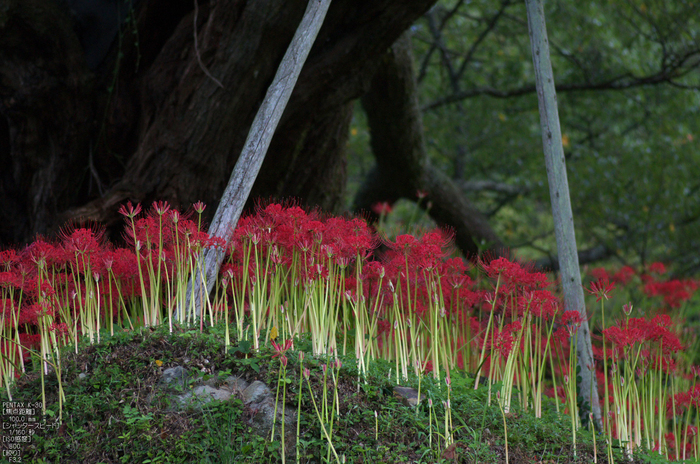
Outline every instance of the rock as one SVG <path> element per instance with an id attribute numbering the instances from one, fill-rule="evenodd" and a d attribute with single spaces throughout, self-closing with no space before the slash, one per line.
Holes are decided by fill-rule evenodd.
<path id="1" fill-rule="evenodd" d="M 234 397 L 241 397 L 248 414 L 245 415 L 247 423 L 255 433 L 263 437 L 270 437 L 275 419 L 275 393 L 265 383 L 257 380 L 249 383 L 239 376 L 229 376 L 222 382 L 217 383 L 217 379 L 197 382 L 191 390 L 183 392 L 187 387 L 190 377 L 186 369 L 180 365 L 166 369 L 163 373 L 159 385 L 167 391 L 180 394 L 173 395 L 174 403 L 174 409 L 189 408 L 200 409 L 202 405 L 214 401 L 226 401 Z M 283 408 L 280 396 L 277 406 L 277 412 L 275 430 L 275 439 L 280 440 L 281 436 L 281 420 L 285 422 L 285 452 L 288 457 L 294 457 L 296 441 L 296 426 L 297 416 L 295 408 L 291 404 L 286 404 L 284 415 L 282 413 Z"/>
<path id="2" fill-rule="evenodd" d="M 275 431 L 275 440 L 281 440 L 281 420 L 285 421 L 285 454 L 292 457 L 295 453 L 296 437 L 296 427 L 297 415 L 293 406 L 287 405 L 284 409 L 284 416 L 282 415 L 283 407 L 280 394 L 275 417 L 275 395 L 265 383 L 256 380 L 242 390 L 241 395 L 244 403 L 251 413 L 248 423 L 256 434 L 263 437 L 270 437 L 274 421 L 276 420 Z M 233 388 L 241 388 L 240 378 Z"/>
<path id="3" fill-rule="evenodd" d="M 393 389 L 394 395 L 398 398 L 407 406 L 416 407 L 421 401 L 425 399 L 425 395 L 422 393 L 419 401 L 418 396 L 418 392 L 415 388 L 396 386 Z"/>
<path id="4" fill-rule="evenodd" d="M 165 369 L 159 382 L 160 385 L 165 387 L 166 390 L 173 391 L 185 391 L 189 377 L 189 376 L 186 370 L 182 366 L 170 367 L 172 368 Z"/>
<path id="5" fill-rule="evenodd" d="M 271 434 L 273 422 L 275 415 L 275 400 L 274 395 L 264 397 L 260 403 L 252 403 L 248 406 L 255 406 L 251 409 L 254 413 L 248 422 L 254 432 L 260 436 L 269 438 Z M 281 421 L 284 420 L 285 424 L 285 454 L 292 457 L 295 453 L 296 435 L 296 427 L 297 415 L 295 410 L 287 404 L 284 413 L 282 417 L 282 406 L 280 397 L 277 407 L 277 423 L 275 427 L 275 440 L 281 440 Z"/>
<path id="6" fill-rule="evenodd" d="M 240 377 L 236 376 L 229 376 L 224 382 L 221 387 L 230 391 L 232 395 L 241 395 L 242 397 L 242 393 L 250 384 Z"/>
<path id="7" fill-rule="evenodd" d="M 218 389 L 207 385 L 204 385 L 193 388 L 192 395 L 201 399 L 205 403 L 206 403 L 212 400 L 226 401 L 230 398 L 231 394 L 228 390 Z"/>
<path id="8" fill-rule="evenodd" d="M 262 382 L 256 380 L 243 390 L 242 395 L 244 404 L 249 405 L 252 403 L 262 403 L 263 400 L 271 395 L 270 389 Z"/>

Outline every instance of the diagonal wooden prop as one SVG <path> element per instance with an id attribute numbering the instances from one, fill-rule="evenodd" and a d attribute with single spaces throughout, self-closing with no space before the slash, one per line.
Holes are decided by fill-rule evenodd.
<path id="1" fill-rule="evenodd" d="M 209 235 L 223 238 L 228 245 L 264 159 L 272 138 L 298 78 L 327 13 L 331 0 L 309 0 L 305 13 L 282 60 L 272 83 L 268 89 L 265 98 L 254 119 L 243 149 L 236 164 L 208 231 Z M 212 289 L 225 254 L 225 250 L 214 248 L 204 250 L 199 259 L 199 268 L 196 279 L 189 284 L 186 307 L 195 304 L 195 315 L 200 316 L 202 303 Z M 184 311 L 185 307 L 177 310 Z"/>

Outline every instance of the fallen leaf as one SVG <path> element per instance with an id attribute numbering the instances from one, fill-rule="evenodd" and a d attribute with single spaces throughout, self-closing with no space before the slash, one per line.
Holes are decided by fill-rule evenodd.
<path id="1" fill-rule="evenodd" d="M 456 445 L 457 444 L 453 443 L 447 447 L 443 452 L 441 456 L 443 459 L 450 460 L 456 460 Z"/>

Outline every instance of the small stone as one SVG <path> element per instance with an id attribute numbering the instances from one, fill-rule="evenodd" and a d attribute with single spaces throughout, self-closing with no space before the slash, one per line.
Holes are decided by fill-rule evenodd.
<path id="1" fill-rule="evenodd" d="M 206 403 L 212 400 L 217 400 L 224 401 L 229 399 L 231 395 L 229 391 L 221 389 L 217 389 L 207 385 L 203 385 L 197 387 L 193 389 L 193 395 L 199 398 Z"/>
<path id="2" fill-rule="evenodd" d="M 242 377 L 234 376 L 228 376 L 221 388 L 227 389 L 233 394 L 241 394 L 249 385 L 249 383 L 245 381 Z"/>
<path id="3" fill-rule="evenodd" d="M 270 389 L 262 382 L 256 380 L 243 390 L 242 395 L 244 404 L 259 403 L 263 401 L 267 397 L 271 395 Z"/>
<path id="4" fill-rule="evenodd" d="M 189 377 L 187 371 L 181 366 L 175 366 L 164 370 L 159 383 L 167 389 L 172 390 L 181 391 L 185 389 Z"/>
<path id="5" fill-rule="evenodd" d="M 425 398 L 425 394 L 421 394 L 420 401 L 418 398 L 418 393 L 416 389 L 408 387 L 395 386 L 393 390 L 396 397 L 400 399 L 407 406 L 415 407 Z"/>

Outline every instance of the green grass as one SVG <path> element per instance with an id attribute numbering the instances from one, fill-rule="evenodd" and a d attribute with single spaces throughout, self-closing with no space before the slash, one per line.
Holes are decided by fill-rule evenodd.
<path id="1" fill-rule="evenodd" d="M 198 376 L 190 381 L 189 389 L 197 381 L 241 375 L 248 381 L 262 380 L 275 392 L 280 364 L 267 346 L 254 357 L 247 355 L 243 345 L 225 355 L 223 347 L 223 327 L 216 327 L 205 331 L 178 329 L 172 335 L 163 327 L 132 332 L 121 332 L 97 345 L 81 345 L 78 354 L 66 350 L 63 356 L 63 379 L 66 398 L 61 427 L 37 432 L 31 443 L 22 449 L 23 462 L 50 463 L 246 463 L 281 462 L 281 443 L 253 434 L 249 422 L 253 414 L 239 399 L 212 403 L 201 409 L 173 410 L 171 397 L 157 385 L 164 368 L 181 365 Z M 347 463 L 452 463 L 506 463 L 503 418 L 495 400 L 488 406 L 486 385 L 474 391 L 472 377 L 453 372 L 451 400 L 455 444 L 446 450 L 443 444 L 446 390 L 444 382 L 436 383 L 428 376 L 422 380 L 421 391 L 433 400 L 432 429 L 427 400 L 416 409 L 402 403 L 393 393 L 394 382 L 390 363 L 377 362 L 371 365 L 367 382 L 358 381 L 354 359 L 341 357 L 339 384 L 340 418 L 333 427 L 333 446 Z M 506 418 L 510 463 L 593 463 L 593 437 L 585 430 L 579 430 L 576 460 L 573 456 L 568 417 L 557 413 L 553 402 L 547 401 L 541 420 L 515 407 Z M 326 463 L 327 444 L 304 382 L 301 417 L 300 463 Z M 13 401 L 32 402 L 42 398 L 39 374 L 30 373 L 17 380 L 13 395 Z M 310 341 L 296 340 L 295 349 L 307 352 L 303 365 L 311 370 L 310 380 L 318 401 L 321 397 L 323 360 L 310 358 Z M 299 381 L 299 359 L 296 352 L 288 352 L 287 410 L 296 410 Z M 54 374 L 46 378 L 48 413 L 58 417 L 57 384 Z M 635 454 L 635 462 L 660 462 L 651 455 Z M 603 443 L 598 437 L 598 462 L 606 462 Z M 615 462 L 629 462 L 616 451 Z M 403 385 L 417 387 L 417 378 Z M 296 462 L 296 456 L 292 453 L 286 462 Z M 8 401 L 4 391 L 0 400 Z"/>

